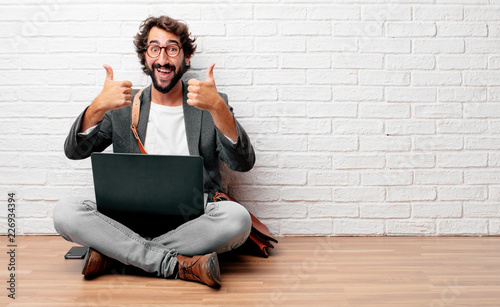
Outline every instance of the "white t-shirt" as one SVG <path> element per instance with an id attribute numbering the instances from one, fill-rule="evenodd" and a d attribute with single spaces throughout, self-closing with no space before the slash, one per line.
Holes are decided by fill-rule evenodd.
<path id="1" fill-rule="evenodd" d="M 174 107 L 161 105 L 151 102 L 150 114 L 149 115 L 147 133 L 145 141 L 145 150 L 151 154 L 174 155 L 189 155 L 184 118 L 183 106 Z"/>

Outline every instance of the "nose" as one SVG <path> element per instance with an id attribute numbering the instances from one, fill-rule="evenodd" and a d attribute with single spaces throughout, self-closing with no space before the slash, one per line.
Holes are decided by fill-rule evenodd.
<path id="1" fill-rule="evenodd" d="M 167 55 L 165 47 L 164 49 L 163 47 L 160 51 L 160 53 L 157 59 L 157 62 L 161 65 L 166 64 L 167 62 L 168 55 L 167 57 Z"/>

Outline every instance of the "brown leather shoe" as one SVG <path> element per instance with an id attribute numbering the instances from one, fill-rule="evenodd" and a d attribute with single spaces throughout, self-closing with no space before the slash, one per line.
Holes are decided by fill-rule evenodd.
<path id="1" fill-rule="evenodd" d="M 86 278 L 90 279 L 98 276 L 110 270 L 117 262 L 117 261 L 104 255 L 97 251 L 91 248 L 89 248 L 85 258 L 83 266 L 82 273 Z"/>
<path id="2" fill-rule="evenodd" d="M 212 254 L 201 255 L 190 257 L 185 256 L 181 255 L 177 255 L 178 265 L 178 276 L 180 279 L 196 281 L 203 283 L 211 287 L 217 288 L 221 286 L 219 265 L 217 255 L 214 251 Z"/>

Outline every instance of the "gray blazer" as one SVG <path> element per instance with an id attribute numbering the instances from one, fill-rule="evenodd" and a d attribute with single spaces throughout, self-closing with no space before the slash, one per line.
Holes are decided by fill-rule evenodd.
<path id="1" fill-rule="evenodd" d="M 230 169 L 242 172 L 249 171 L 255 163 L 255 154 L 249 138 L 243 128 L 235 119 L 238 135 L 238 139 L 235 145 L 229 140 L 217 129 L 209 112 L 201 110 L 187 104 L 187 84 L 183 81 L 183 105 L 188 147 L 190 155 L 198 155 L 204 157 L 204 183 L 205 191 L 211 198 L 216 190 L 222 190 L 219 168 L 219 160 L 225 162 Z M 101 152 L 112 144 L 114 153 L 140 153 L 140 150 L 131 130 L 131 105 L 120 109 L 108 111 L 103 119 L 93 131 L 86 136 L 79 135 L 82 122 L 85 111 L 80 114 L 72 126 L 64 146 L 66 156 L 70 159 L 83 159 L 89 157 L 92 152 Z M 144 145 L 151 102 L 151 85 L 141 93 L 140 115 L 137 130 L 140 138 Z M 219 93 L 227 104 L 227 95 Z"/>

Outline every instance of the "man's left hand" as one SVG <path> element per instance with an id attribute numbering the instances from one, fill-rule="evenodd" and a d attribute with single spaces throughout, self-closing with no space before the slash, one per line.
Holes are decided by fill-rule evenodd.
<path id="1" fill-rule="evenodd" d="M 224 101 L 220 96 L 217 91 L 217 90 L 213 74 L 213 71 L 215 64 L 212 64 L 207 68 L 206 81 L 200 81 L 195 79 L 191 79 L 188 81 L 188 85 L 187 103 L 197 108 L 211 112 L 216 112 L 221 108 L 227 108 Z"/>

